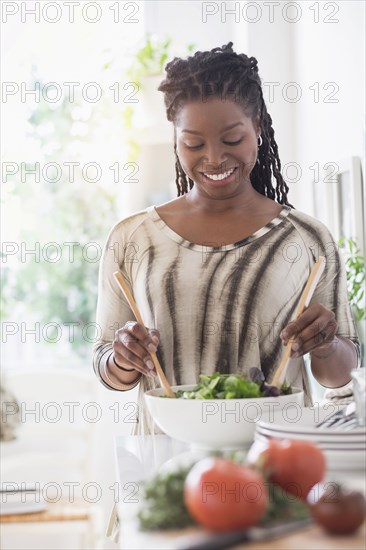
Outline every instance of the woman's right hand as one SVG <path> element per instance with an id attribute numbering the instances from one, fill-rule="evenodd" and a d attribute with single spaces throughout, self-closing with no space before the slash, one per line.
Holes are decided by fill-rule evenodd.
<path id="1" fill-rule="evenodd" d="M 129 321 L 121 328 L 116 331 L 113 343 L 113 348 L 115 360 L 118 365 L 126 369 L 134 369 L 146 376 L 154 377 L 157 374 L 151 357 L 150 352 L 156 352 L 159 341 L 159 332 L 155 329 L 148 329 L 144 327 L 136 321 Z"/>

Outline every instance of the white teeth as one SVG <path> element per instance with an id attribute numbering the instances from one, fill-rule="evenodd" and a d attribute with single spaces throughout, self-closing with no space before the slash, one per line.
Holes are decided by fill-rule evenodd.
<path id="1" fill-rule="evenodd" d="M 216 181 L 222 180 L 226 178 L 230 175 L 232 174 L 235 169 L 235 168 L 232 169 L 226 172 L 219 174 L 208 174 L 204 173 L 204 175 L 208 178 L 213 180 Z"/>

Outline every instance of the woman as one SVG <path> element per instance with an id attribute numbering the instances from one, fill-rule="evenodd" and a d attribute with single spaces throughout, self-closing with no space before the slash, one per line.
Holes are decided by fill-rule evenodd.
<path id="1" fill-rule="evenodd" d="M 187 59 L 174 58 L 166 67 L 166 77 L 158 88 L 164 95 L 168 120 L 173 122 L 178 198 L 158 207 L 152 206 L 121 221 L 110 232 L 101 261 L 97 317 L 103 335 L 94 350 L 94 369 L 106 387 L 124 392 L 140 384 L 139 402 L 142 406 L 142 393 L 159 383 L 148 351 L 156 351 L 170 384 L 196 384 L 200 373 L 247 373 L 251 366 L 261 368 L 269 382 L 280 359 L 285 344 L 292 338 L 292 355 L 286 377 L 287 383 L 305 388 L 306 402 L 310 403 L 309 387 L 302 356 L 310 351 L 312 373 L 321 384 L 330 388 L 343 386 L 351 380 L 350 371 L 359 363 L 359 345 L 347 298 L 345 272 L 335 242 L 326 227 L 318 221 L 296 210 L 289 204 L 271 118 L 264 103 L 256 58 L 234 53 L 231 42 L 224 47 L 197 53 Z M 309 306 L 294 324 L 290 322 L 313 265 L 320 254 L 326 257 L 326 267 Z M 115 270 L 120 270 L 129 285 L 148 328 L 148 332 L 134 321 L 134 316 L 113 278 Z M 135 433 L 150 432 L 141 413 Z"/>

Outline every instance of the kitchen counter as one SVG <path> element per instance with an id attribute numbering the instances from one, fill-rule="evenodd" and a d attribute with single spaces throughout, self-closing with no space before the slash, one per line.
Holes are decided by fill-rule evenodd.
<path id="1" fill-rule="evenodd" d="M 189 464 L 193 459 L 197 460 L 202 455 L 202 451 L 192 451 L 188 445 L 161 434 L 152 436 L 128 436 L 115 438 L 115 444 L 118 485 L 115 492 L 115 499 L 120 520 L 120 529 L 119 544 L 121 549 L 126 550 L 175 549 L 186 537 L 201 534 L 204 530 L 194 527 L 175 531 L 143 532 L 139 530 L 136 515 L 140 505 L 137 492 L 142 481 L 150 477 L 160 470 L 172 468 L 177 464 L 182 465 Z M 366 540 L 365 524 L 352 536 L 329 536 L 319 527 L 312 525 L 272 541 L 237 545 L 235 549 L 258 550 L 307 550 L 311 548 L 317 550 L 364 549 Z M 344 472 L 328 472 L 327 480 L 343 482 L 349 486 L 365 491 L 365 478 L 362 472 Z"/>

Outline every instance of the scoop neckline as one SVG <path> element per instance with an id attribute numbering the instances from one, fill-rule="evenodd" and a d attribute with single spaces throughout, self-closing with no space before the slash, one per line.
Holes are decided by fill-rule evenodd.
<path id="1" fill-rule="evenodd" d="M 261 237 L 267 233 L 272 229 L 282 223 L 291 211 L 291 207 L 287 205 L 283 205 L 281 210 L 273 219 L 250 235 L 239 241 L 222 246 L 212 246 L 203 244 L 203 245 L 191 242 L 185 239 L 168 226 L 165 221 L 161 218 L 156 209 L 157 205 L 152 205 L 145 209 L 148 214 L 156 224 L 160 230 L 164 232 L 167 236 L 178 244 L 186 248 L 193 250 L 209 252 L 209 251 L 216 252 L 229 251 L 246 245 Z"/>

